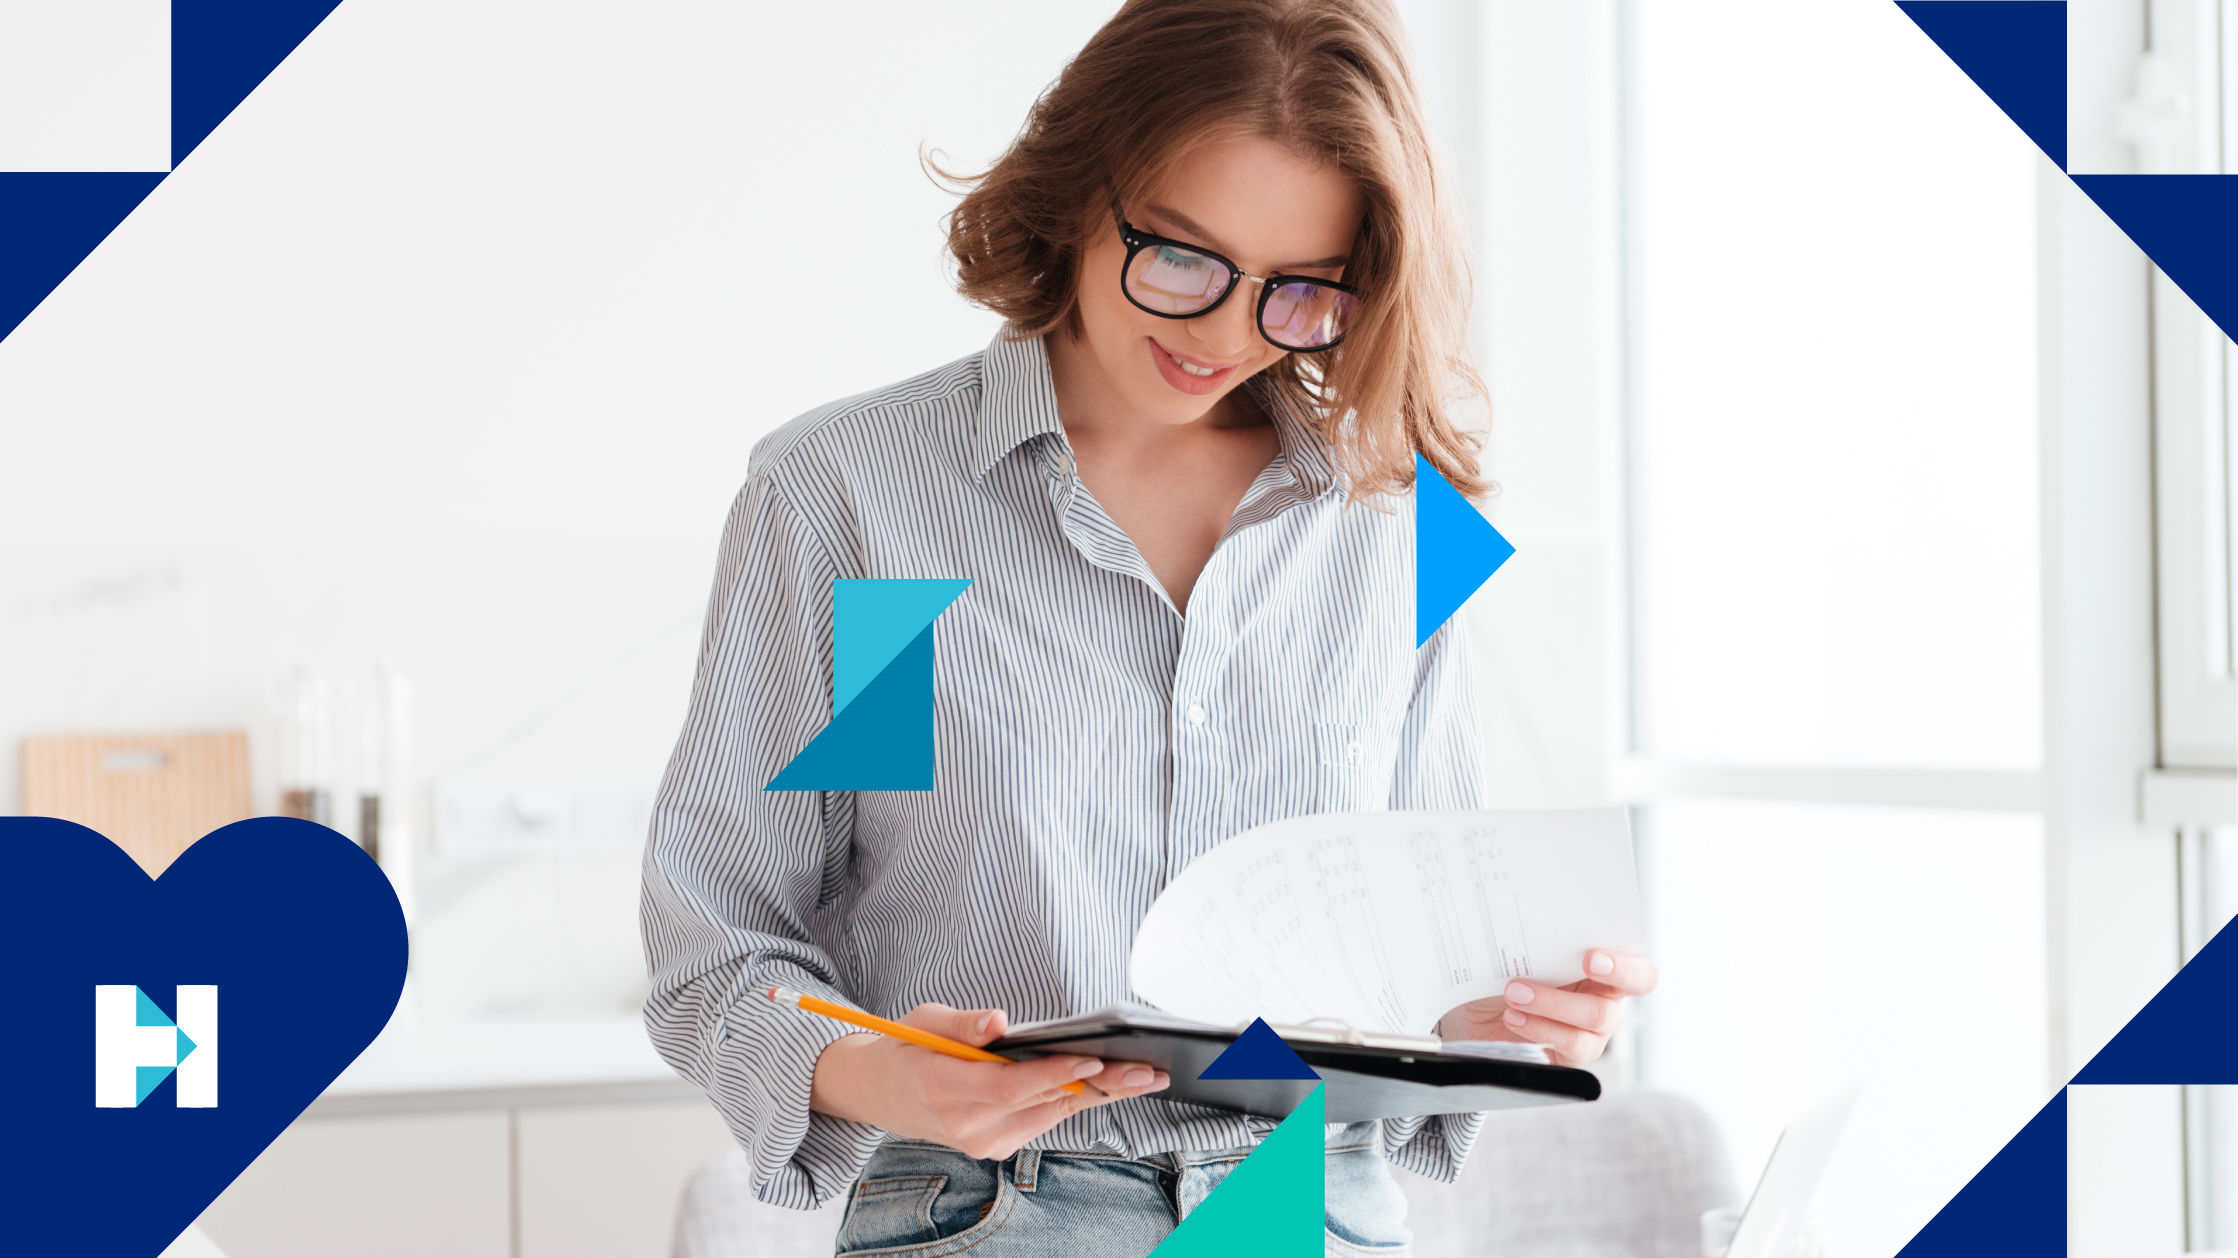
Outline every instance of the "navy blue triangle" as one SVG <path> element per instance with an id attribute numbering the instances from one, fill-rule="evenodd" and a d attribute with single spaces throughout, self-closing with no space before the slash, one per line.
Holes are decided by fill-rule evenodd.
<path id="1" fill-rule="evenodd" d="M 2066 1093 L 2063 1088 L 1899 1253 L 1897 1258 L 1978 1258 L 1983 1254 L 2015 1255 L 2027 1258 L 2066 1258 L 2067 1148 Z"/>
<path id="2" fill-rule="evenodd" d="M 766 790 L 858 791 L 865 790 L 927 791 L 935 787 L 934 712 L 934 628 L 929 624 L 819 732 L 766 786 Z"/>
<path id="3" fill-rule="evenodd" d="M 338 5 L 339 0 L 172 0 L 172 162 L 175 169 Z"/>
<path id="4" fill-rule="evenodd" d="M 2170 175 L 2077 175 L 2071 177 L 2130 237 L 2226 334 L 2238 338 L 2238 229 L 2238 175 Z"/>
<path id="5" fill-rule="evenodd" d="M 172 164 L 175 169 L 338 5 L 340 0 L 171 0 Z M 0 321 L 2 341 L 167 177 L 163 172 L 97 173 L 30 173 L 0 172 Z"/>
<path id="6" fill-rule="evenodd" d="M 1198 1077 L 1207 1080 L 1284 1080 L 1321 1078 L 1261 1019 L 1256 1019 Z"/>
<path id="7" fill-rule="evenodd" d="M 19 173 L 0 173 L 0 339 L 4 339 L 166 176 L 161 173 Z"/>
<path id="8" fill-rule="evenodd" d="M 2074 1076 L 2074 1084 L 2238 1084 L 2238 1004 L 2230 998 L 2238 982 L 2238 929 L 2226 926 L 2168 981 L 2154 997 Z"/>
<path id="9" fill-rule="evenodd" d="M 1898 0 L 1898 6 L 2064 171 L 2067 157 L 2066 6 L 2064 0 Z"/>

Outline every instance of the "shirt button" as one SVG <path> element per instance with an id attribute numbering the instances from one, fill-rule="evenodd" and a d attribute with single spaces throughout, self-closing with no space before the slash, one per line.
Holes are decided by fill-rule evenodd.
<path id="1" fill-rule="evenodd" d="M 1186 717 L 1191 724 L 1201 726 L 1207 721 L 1207 712 L 1201 704 L 1192 703 L 1186 711 Z"/>

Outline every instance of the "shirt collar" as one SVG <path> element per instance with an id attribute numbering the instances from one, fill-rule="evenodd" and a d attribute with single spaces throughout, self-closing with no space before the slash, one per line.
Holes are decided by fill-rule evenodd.
<path id="1" fill-rule="evenodd" d="M 981 398 L 972 442 L 970 472 L 977 482 L 997 463 L 1031 438 L 1045 434 L 1063 436 L 1045 344 L 1040 337 L 1014 341 L 998 334 L 983 357 Z M 1302 408 L 1260 374 L 1244 383 L 1276 426 L 1283 459 L 1300 492 L 1316 498 L 1341 486 L 1342 480 L 1332 461 L 1326 440 Z"/>
<path id="2" fill-rule="evenodd" d="M 1040 337 L 1014 341 L 998 334 L 982 359 L 982 390 L 971 450 L 970 472 L 974 481 L 983 480 L 990 468 L 1034 436 L 1063 433 L 1044 343 Z"/>

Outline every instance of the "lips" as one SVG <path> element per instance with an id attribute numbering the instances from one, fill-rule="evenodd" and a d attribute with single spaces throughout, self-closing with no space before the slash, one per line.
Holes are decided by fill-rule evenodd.
<path id="1" fill-rule="evenodd" d="M 1154 339 L 1148 339 L 1149 352 L 1163 380 L 1179 391 L 1194 395 L 1205 395 L 1221 390 L 1233 375 L 1237 364 L 1217 366 L 1188 355 L 1178 355 L 1162 346 Z M 1200 369 L 1211 368 L 1210 374 L 1196 375 L 1189 367 Z"/>

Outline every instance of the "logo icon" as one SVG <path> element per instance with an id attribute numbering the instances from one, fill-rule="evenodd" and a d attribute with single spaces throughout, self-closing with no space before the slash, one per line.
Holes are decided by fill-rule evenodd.
<path id="1" fill-rule="evenodd" d="M 176 1105 L 182 1108 L 213 1108 L 217 1107 L 218 990 L 215 985 L 180 985 L 175 988 L 176 1020 L 166 1015 L 148 995 L 133 985 L 96 985 L 95 990 L 95 1106 L 102 1108 L 136 1108 L 168 1077 L 177 1074 Z"/>

